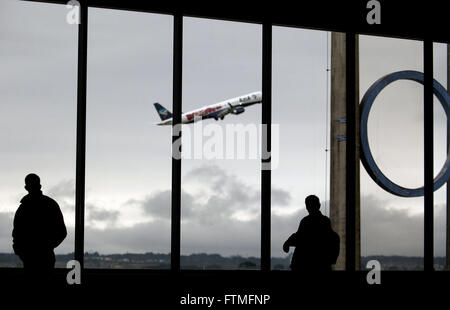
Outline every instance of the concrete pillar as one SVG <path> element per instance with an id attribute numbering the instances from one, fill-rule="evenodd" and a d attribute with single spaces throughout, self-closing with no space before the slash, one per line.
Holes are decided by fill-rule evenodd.
<path id="1" fill-rule="evenodd" d="M 333 228 L 339 235 L 341 239 L 340 254 L 337 262 L 335 266 L 336 271 L 345 269 L 346 237 L 346 128 L 347 126 L 346 119 L 346 33 L 332 33 L 331 40 L 331 116 L 330 120 L 331 124 L 330 141 L 330 217 Z M 356 212 L 355 217 L 356 221 L 355 234 L 355 256 L 356 269 L 360 268 L 360 223 L 359 158 L 359 122 L 356 123 L 356 136 L 358 137 L 355 150 L 357 163 L 356 176 L 356 187 L 354 192 L 356 197 Z M 356 100 L 355 104 L 356 114 L 359 120 L 359 48 L 358 39 L 356 39 L 356 92 Z"/>

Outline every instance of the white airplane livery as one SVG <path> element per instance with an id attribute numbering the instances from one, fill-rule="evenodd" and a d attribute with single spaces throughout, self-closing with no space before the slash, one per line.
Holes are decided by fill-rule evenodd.
<path id="1" fill-rule="evenodd" d="M 216 120 L 223 120 L 226 115 L 231 113 L 237 115 L 243 113 L 246 107 L 263 102 L 262 101 L 262 95 L 260 91 L 234 98 L 200 108 L 186 113 L 182 113 L 181 120 L 181 124 L 188 124 L 200 120 L 212 118 Z M 157 112 L 161 119 L 161 122 L 155 125 L 172 125 L 172 113 L 164 107 L 158 103 L 154 103 Z"/>

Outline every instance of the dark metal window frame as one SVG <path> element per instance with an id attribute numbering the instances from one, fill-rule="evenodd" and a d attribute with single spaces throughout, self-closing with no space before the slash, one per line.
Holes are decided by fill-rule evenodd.
<path id="1" fill-rule="evenodd" d="M 385 27 L 371 28 L 359 20 L 353 25 L 347 26 L 345 22 L 355 16 L 356 8 L 347 3 L 332 4 L 328 11 L 320 11 L 321 4 L 316 9 L 322 17 L 317 19 L 309 14 L 307 9 L 304 14 L 295 10 L 295 14 L 286 10 L 281 14 L 272 13 L 272 19 L 258 11 L 234 11 L 229 8 L 214 9 L 210 7 L 190 9 L 184 5 L 153 3 L 140 2 L 133 7 L 126 7 L 124 1 L 91 1 L 81 0 L 80 17 L 78 36 L 77 128 L 76 147 L 75 240 L 75 257 L 83 267 L 84 257 L 85 172 L 86 134 L 87 45 L 88 27 L 88 6 L 169 14 L 174 16 L 173 69 L 173 127 L 181 122 L 182 92 L 182 68 L 183 16 L 194 16 L 198 17 L 241 21 L 262 24 L 262 90 L 263 94 L 262 113 L 262 123 L 267 125 L 267 145 L 263 144 L 263 149 L 270 150 L 271 140 L 271 115 L 272 25 L 285 25 L 293 27 L 303 27 L 328 31 L 346 32 L 346 94 L 347 134 L 346 173 L 346 271 L 354 271 L 359 268 L 355 265 L 355 203 L 354 190 L 356 182 L 355 176 L 356 162 L 353 150 L 356 143 L 356 124 L 358 117 L 354 112 L 356 76 L 355 69 L 355 39 L 357 34 L 371 34 L 423 40 L 424 44 L 423 62 L 424 66 L 424 169 L 425 192 L 424 207 L 425 213 L 424 224 L 424 271 L 433 271 L 434 250 L 433 245 L 434 236 L 433 217 L 433 73 L 433 41 L 449 41 L 447 37 L 435 32 L 426 33 L 418 25 L 407 23 L 392 30 Z M 172 159 L 172 188 L 171 271 L 180 271 L 181 205 L 181 159 Z M 261 170 L 261 271 L 270 271 L 271 267 L 271 170 Z M 413 20 L 410 16 L 421 16 L 421 11 L 405 12 L 408 8 L 400 7 L 396 13 L 402 13 Z M 66 4 L 67 1 L 26 0 L 30 1 Z M 386 18 L 399 18 L 398 24 L 402 24 L 401 15 L 397 16 L 393 13 Z M 432 31 L 438 29 L 439 24 L 431 26 Z M 384 2 L 384 6 L 396 4 Z M 261 162 L 271 162 L 269 158 Z M 340 17 L 337 11 L 342 12 Z"/>

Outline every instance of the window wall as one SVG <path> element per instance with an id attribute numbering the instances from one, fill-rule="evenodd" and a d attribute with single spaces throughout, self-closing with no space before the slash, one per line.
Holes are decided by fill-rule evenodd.
<path id="1" fill-rule="evenodd" d="M 65 23 L 65 7 L 57 5 L 16 1 L 2 1 L 0 5 L 0 169 L 0 248 L 1 258 L 0 267 L 22 267 L 19 258 L 13 254 L 11 235 L 14 215 L 20 203 L 21 198 L 27 194 L 24 188 L 24 177 L 31 172 L 40 175 L 43 194 L 49 196 L 57 201 L 61 209 L 68 232 L 66 239 L 56 250 L 57 258 L 56 267 L 62 267 L 68 260 L 73 259 L 74 245 L 75 149 L 76 123 L 77 41 L 77 28 Z"/>
<path id="2" fill-rule="evenodd" d="M 434 192 L 434 263 L 435 270 L 442 270 L 445 268 L 447 223 L 447 194 L 448 190 L 446 184 L 438 190 Z M 436 177 L 442 168 L 447 159 L 449 141 L 448 130 L 448 118 L 442 105 L 435 95 L 433 104 L 434 112 L 434 176 Z M 444 87 L 448 92 L 448 78 L 449 74 L 448 65 L 448 44 L 433 43 L 433 62 L 434 66 L 433 69 L 434 79 Z"/>
<path id="3" fill-rule="evenodd" d="M 171 16 L 113 10 L 89 8 L 88 56 L 86 175 L 85 240 L 85 267 L 90 268 L 170 268 L 171 146 L 171 127 L 155 125 L 161 121 L 154 106 L 155 101 L 171 110 L 172 102 L 172 42 L 173 20 Z"/>
<path id="4" fill-rule="evenodd" d="M 294 248 L 291 247 L 289 254 L 283 251 L 283 244 L 291 234 L 297 231 L 300 221 L 307 213 L 304 200 L 309 195 L 316 195 L 321 200 L 321 212 L 329 217 L 329 161 L 328 157 L 329 141 L 329 58 L 330 54 L 329 43 L 331 33 L 320 31 L 282 27 L 273 27 L 273 70 L 272 123 L 279 126 L 279 136 L 272 136 L 272 146 L 277 148 L 279 157 L 272 169 L 272 244 L 272 269 L 289 269 L 290 262 Z"/>
<path id="5" fill-rule="evenodd" d="M 368 118 L 368 141 L 373 157 L 381 171 L 396 184 L 408 188 L 418 188 L 423 186 L 424 175 L 423 86 L 416 82 L 408 80 L 398 80 L 389 85 L 376 97 Z M 399 197 L 384 190 L 373 181 L 361 164 L 360 168 L 361 196 L 361 266 L 364 270 L 367 260 L 376 259 L 380 261 L 382 270 L 398 270 L 423 269 L 424 241 L 424 197 Z M 359 35 L 360 100 L 372 84 L 380 78 L 393 72 L 404 70 L 411 70 L 423 72 L 423 42 Z"/>
<path id="6" fill-rule="evenodd" d="M 182 195 L 181 200 L 182 219 L 181 230 L 181 269 L 259 269 L 260 261 L 260 211 L 261 205 L 259 141 L 261 117 L 261 104 L 245 107 L 245 112 L 237 115 L 231 113 L 217 120 L 212 119 L 204 120 L 194 124 L 183 125 Z M 192 18 L 184 18 L 183 57 L 183 113 L 261 90 L 261 33 L 262 29 L 260 25 Z"/>
<path id="7" fill-rule="evenodd" d="M 156 126 L 161 120 L 153 104 L 157 102 L 172 112 L 172 82 L 173 16 L 89 8 L 88 54 L 85 237 L 85 268 L 170 268 L 171 184 L 171 126 Z M 70 234 L 57 250 L 57 267 L 73 258 L 74 230 L 75 157 L 77 66 L 77 26 L 65 23 L 67 8 L 58 5 L 6 1 L 0 4 L 0 109 L 0 171 L 0 250 L 3 254 L 0 266 L 19 267 L 21 262 L 12 254 L 11 241 L 12 220 L 20 199 L 24 195 L 23 178 L 31 171 L 41 176 L 44 193 L 58 200 Z M 181 269 L 260 269 L 261 244 L 261 104 L 255 104 L 238 113 L 183 126 L 183 147 L 181 209 Z M 304 198 L 311 193 L 320 197 L 323 214 L 329 216 L 329 169 L 330 119 L 329 115 L 330 59 L 330 34 L 326 32 L 273 26 L 272 58 L 273 64 L 272 122 L 277 128 L 272 128 L 272 203 L 271 252 L 273 269 L 288 269 L 290 255 L 282 252 L 282 245 L 305 215 Z M 184 17 L 183 66 L 183 113 L 256 91 L 261 91 L 262 25 Z M 368 121 L 368 139 L 373 156 L 379 167 L 392 181 L 404 187 L 415 188 L 423 186 L 423 86 L 415 82 L 402 80 L 387 86 L 377 98 Z M 423 270 L 423 205 L 424 197 L 404 198 L 388 193 L 376 184 L 360 165 L 361 198 L 361 269 L 370 258 L 380 260 L 383 270 Z M 398 70 L 423 71 L 423 42 L 361 35 L 359 39 L 359 84 L 360 99 L 378 78 Z M 434 167 L 436 176 L 447 158 L 448 122 L 440 103 L 434 98 Z M 435 268 L 441 270 L 445 247 L 446 191 L 444 186 L 434 193 L 435 239 Z M 446 45 L 434 43 L 434 78 L 446 88 L 448 69 Z"/>

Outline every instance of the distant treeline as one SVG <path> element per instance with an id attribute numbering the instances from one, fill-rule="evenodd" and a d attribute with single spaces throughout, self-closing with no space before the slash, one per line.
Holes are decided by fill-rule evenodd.
<path id="1" fill-rule="evenodd" d="M 101 254 L 94 252 L 92 253 L 85 253 L 84 260 L 84 264 L 85 268 L 112 268 L 145 269 L 169 269 L 171 260 L 170 254 L 154 253 L 147 253 Z M 247 257 L 237 256 L 225 257 L 218 254 L 212 254 L 198 253 L 200 254 L 183 255 L 180 257 L 182 269 L 213 269 L 217 270 L 242 269 L 260 269 L 260 259 L 256 257 Z M 11 253 L 0 253 L 0 267 L 22 267 L 20 259 L 15 255 Z M 272 269 L 288 269 L 291 259 L 290 255 L 284 258 L 272 258 Z M 69 260 L 74 259 L 74 253 L 56 255 L 56 267 L 64 268 Z"/>
<path id="2" fill-rule="evenodd" d="M 94 252 L 92 253 L 85 253 L 84 260 L 85 268 L 112 268 L 135 269 L 170 269 L 170 254 L 152 253 L 146 253 L 142 254 L 136 253 L 112 254 L 105 255 Z M 218 254 L 214 254 L 199 253 L 199 254 L 181 255 L 181 265 L 183 269 L 206 269 L 210 270 L 253 269 L 257 270 L 260 269 L 260 259 L 256 257 L 247 257 L 237 256 L 225 257 Z M 361 258 L 361 269 L 366 269 L 367 262 L 371 260 L 376 260 L 380 262 L 382 270 L 423 270 L 423 257 L 391 256 L 379 256 L 369 256 Z M 20 259 L 15 255 L 11 253 L 0 253 L 0 267 L 22 267 Z M 272 269 L 279 270 L 285 270 L 289 269 L 291 255 L 284 257 L 272 257 Z M 74 253 L 60 255 L 56 255 L 56 267 L 64 268 L 69 260 L 74 259 Z M 438 270 L 444 269 L 445 263 L 445 257 L 435 257 L 435 268 Z"/>

